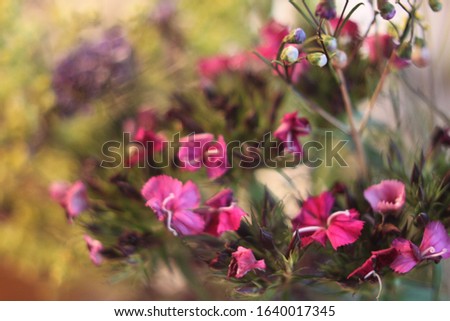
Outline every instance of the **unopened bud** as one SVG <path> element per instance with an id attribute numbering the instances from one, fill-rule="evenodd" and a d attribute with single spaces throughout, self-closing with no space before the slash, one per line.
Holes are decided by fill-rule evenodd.
<path id="1" fill-rule="evenodd" d="M 306 39 L 306 35 L 305 31 L 301 28 L 297 28 L 293 30 L 292 30 L 289 35 L 286 36 L 285 40 L 287 43 L 302 44 Z"/>
<path id="2" fill-rule="evenodd" d="M 423 213 L 418 214 L 415 218 L 414 222 L 416 226 L 424 228 L 428 223 L 429 221 L 429 217 L 426 213 L 422 212 Z"/>
<path id="3" fill-rule="evenodd" d="M 430 52 L 428 48 L 425 44 L 424 40 L 420 38 L 416 38 L 415 41 L 412 51 L 411 59 L 414 65 L 415 65 L 420 68 L 422 68 L 428 66 L 430 61 Z"/>
<path id="4" fill-rule="evenodd" d="M 311 65 L 322 67 L 326 65 L 328 61 L 328 60 L 325 54 L 318 52 L 314 53 L 312 53 L 307 55 L 307 59 Z"/>
<path id="5" fill-rule="evenodd" d="M 399 58 L 407 60 L 409 60 L 411 59 L 412 51 L 412 46 L 410 42 L 403 42 L 405 43 L 401 44 L 399 48 L 397 53 L 398 53 Z"/>
<path id="6" fill-rule="evenodd" d="M 331 60 L 332 62 L 333 67 L 337 68 L 338 69 L 342 69 L 346 67 L 348 62 L 347 54 L 344 51 L 340 50 L 336 50 L 335 54 L 333 55 Z"/>
<path id="7" fill-rule="evenodd" d="M 381 17 L 386 20 L 390 20 L 395 16 L 396 12 L 394 5 L 389 2 L 385 0 L 378 0 L 378 8 L 380 12 Z"/>
<path id="8" fill-rule="evenodd" d="M 284 48 L 280 56 L 281 60 L 285 62 L 292 63 L 296 62 L 297 61 L 299 56 L 299 52 L 297 48 L 293 46 L 288 46 Z"/>
<path id="9" fill-rule="evenodd" d="M 316 7 L 315 14 L 315 15 L 320 17 L 321 18 L 329 20 L 335 18 L 336 16 L 336 7 L 335 0 L 320 0 Z"/>
<path id="10" fill-rule="evenodd" d="M 435 12 L 437 12 L 441 11 L 442 7 L 442 3 L 438 0 L 429 0 L 429 5 L 431 9 Z"/>
<path id="11" fill-rule="evenodd" d="M 323 42 L 328 51 L 333 52 L 335 52 L 337 49 L 337 42 L 336 38 L 335 38 L 331 36 L 327 35 L 323 37 Z"/>

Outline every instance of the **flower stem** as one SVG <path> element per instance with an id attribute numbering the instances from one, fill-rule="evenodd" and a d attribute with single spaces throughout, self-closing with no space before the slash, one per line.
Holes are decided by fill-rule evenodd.
<path id="1" fill-rule="evenodd" d="M 344 104 L 348 119 L 348 122 L 350 126 L 350 134 L 355 144 L 357 156 L 359 164 L 359 173 L 363 178 L 367 178 L 368 175 L 365 154 L 360 136 L 354 122 L 354 118 L 353 114 L 352 105 L 349 94 L 348 89 L 344 75 L 341 69 L 337 69 L 336 73 L 340 81 L 339 87 L 344 101 Z"/>
<path id="2" fill-rule="evenodd" d="M 371 112 L 380 93 L 383 87 L 383 85 L 390 71 L 390 67 L 395 57 L 395 52 L 393 52 L 385 66 L 385 67 L 375 90 L 371 97 L 368 108 L 367 109 L 364 115 L 359 128 L 358 133 L 361 135 L 367 125 L 368 121 L 369 121 Z"/>

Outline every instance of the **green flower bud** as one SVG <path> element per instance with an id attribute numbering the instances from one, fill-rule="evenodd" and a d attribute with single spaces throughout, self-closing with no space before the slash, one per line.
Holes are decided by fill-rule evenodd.
<path id="1" fill-rule="evenodd" d="M 337 42 L 336 38 L 333 37 L 328 35 L 324 35 L 326 36 L 323 36 L 323 41 L 325 46 L 329 52 L 335 52 L 337 48 Z"/>
<path id="2" fill-rule="evenodd" d="M 299 52 L 297 48 L 293 46 L 288 46 L 284 48 L 280 56 L 281 60 L 285 62 L 292 63 L 296 62 L 297 61 L 299 56 Z"/>
<path id="3" fill-rule="evenodd" d="M 307 55 L 307 59 L 311 65 L 322 67 L 326 65 L 328 61 L 328 60 L 325 54 L 318 52 L 314 53 L 312 53 Z"/>
<path id="4" fill-rule="evenodd" d="M 429 0 L 429 5 L 431 9 L 435 12 L 437 12 L 441 11 L 442 7 L 442 3 L 438 0 Z"/>
<path id="5" fill-rule="evenodd" d="M 331 57 L 332 65 L 337 69 L 342 69 L 346 67 L 348 62 L 348 58 L 346 53 L 344 51 L 340 50 L 336 50 L 335 54 Z"/>

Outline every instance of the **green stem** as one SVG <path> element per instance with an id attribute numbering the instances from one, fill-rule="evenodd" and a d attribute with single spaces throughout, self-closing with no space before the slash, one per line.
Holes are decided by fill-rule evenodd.
<path id="1" fill-rule="evenodd" d="M 442 279 L 442 265 L 440 264 L 436 264 L 433 266 L 432 277 L 432 300 L 437 301 L 441 300 L 440 299 L 440 290 Z"/>

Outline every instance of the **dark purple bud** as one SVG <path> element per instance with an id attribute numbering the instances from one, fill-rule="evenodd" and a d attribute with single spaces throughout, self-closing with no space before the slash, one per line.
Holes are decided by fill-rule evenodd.
<path id="1" fill-rule="evenodd" d="M 316 7 L 315 15 L 320 17 L 321 18 L 329 20 L 335 18 L 336 16 L 336 5 L 334 0 L 320 0 Z"/>
<path id="2" fill-rule="evenodd" d="M 425 228 L 425 227 L 429 222 L 429 217 L 426 213 L 422 212 L 417 215 L 414 220 L 414 224 L 418 227 Z"/>
<path id="3" fill-rule="evenodd" d="M 386 20 L 390 20 L 395 16 L 396 12 L 394 5 L 389 2 L 386 0 L 378 0 L 378 8 L 380 12 L 381 17 Z"/>

